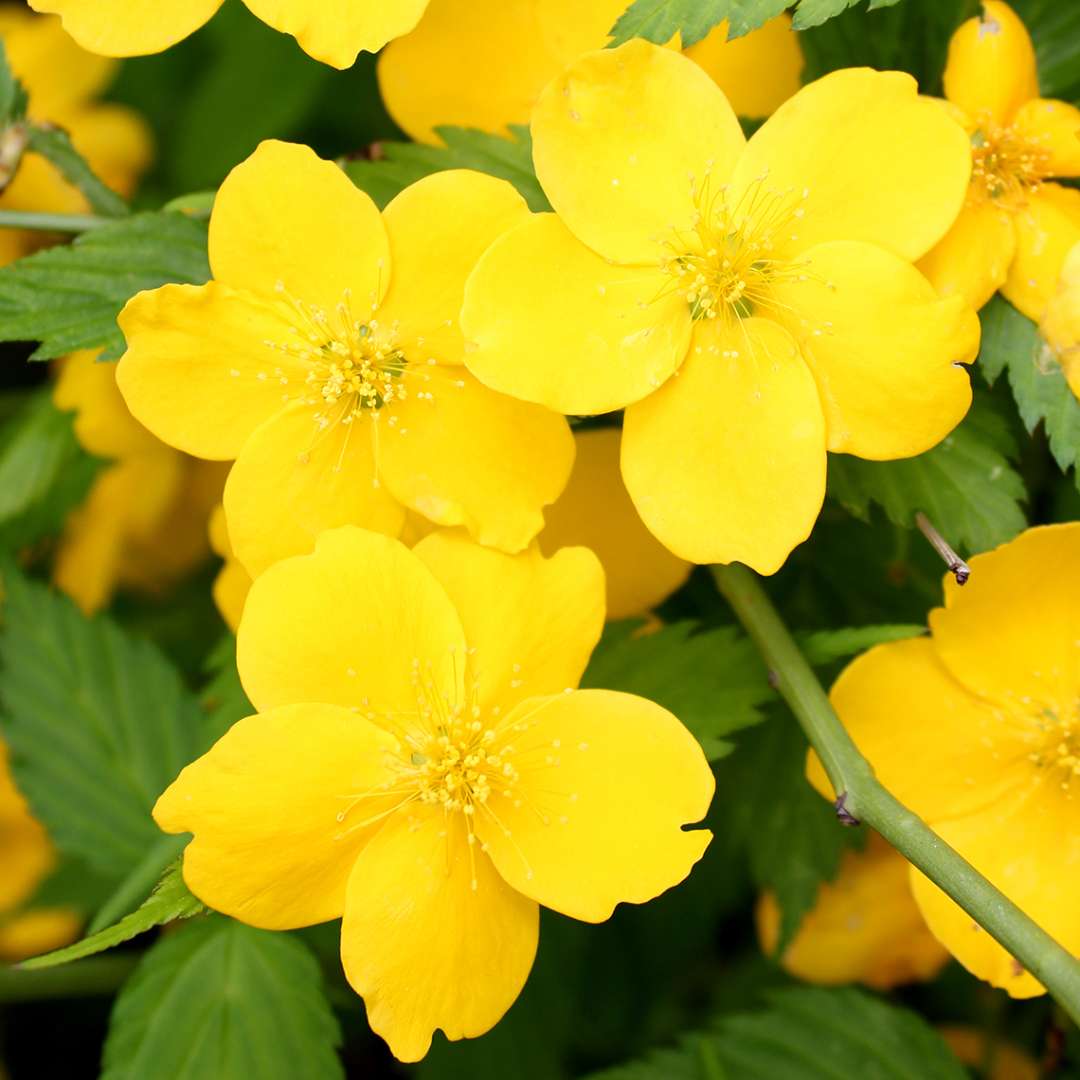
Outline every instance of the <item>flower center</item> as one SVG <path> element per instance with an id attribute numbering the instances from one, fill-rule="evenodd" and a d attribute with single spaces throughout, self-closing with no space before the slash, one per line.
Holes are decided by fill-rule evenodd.
<path id="1" fill-rule="evenodd" d="M 1076 701 L 1071 716 L 1051 707 L 1044 708 L 1035 718 L 1035 726 L 1039 734 L 1039 746 L 1028 757 L 1038 768 L 1051 770 L 1060 783 L 1062 790 L 1070 791 L 1072 779 L 1080 776 L 1080 701 Z"/>
<path id="2" fill-rule="evenodd" d="M 764 176 L 752 183 L 741 197 L 732 201 L 726 186 L 713 187 L 707 172 L 703 182 L 691 181 L 695 213 L 690 233 L 674 227 L 671 236 L 662 241 L 661 267 L 673 280 L 672 288 L 684 295 L 694 319 L 720 319 L 735 320 L 777 307 L 771 297 L 771 286 L 779 281 L 805 280 L 805 262 L 784 255 L 789 244 L 797 239 L 797 226 L 805 212 L 803 204 L 809 195 L 809 188 L 797 193 L 767 188 Z"/>
<path id="3" fill-rule="evenodd" d="M 976 201 L 992 201 L 1009 210 L 1019 209 L 1025 204 L 1028 193 L 1038 189 L 1043 179 L 1048 175 L 1050 154 L 1047 149 L 1036 142 L 1019 134 L 1013 127 L 997 125 L 985 118 L 971 138 L 972 150 L 972 188 Z"/>

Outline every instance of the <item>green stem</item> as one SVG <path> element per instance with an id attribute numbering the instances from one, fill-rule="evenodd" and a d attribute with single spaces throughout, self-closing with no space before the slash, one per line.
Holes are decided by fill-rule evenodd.
<path id="1" fill-rule="evenodd" d="M 115 222 L 115 218 L 109 218 L 86 214 L 65 214 L 10 210 L 0 210 L 0 227 L 16 228 L 28 230 L 73 233 L 80 233 Z"/>
<path id="2" fill-rule="evenodd" d="M 87 927 L 85 936 L 89 937 L 100 930 L 111 925 L 132 911 L 148 897 L 167 866 L 177 858 L 190 839 L 186 834 L 181 836 L 166 835 L 159 838 L 148 850 L 142 861 L 136 865 L 95 914 Z"/>
<path id="3" fill-rule="evenodd" d="M 133 971 L 140 958 L 138 953 L 116 953 L 111 955 L 90 958 L 62 967 L 30 971 L 0 967 L 0 1003 L 21 1002 L 44 999 L 107 995 L 116 991 Z"/>
<path id="4" fill-rule="evenodd" d="M 715 581 L 765 659 L 775 684 L 795 715 L 822 762 L 836 793 L 838 815 L 869 824 L 984 928 L 1046 987 L 1074 1022 L 1080 1024 L 1080 963 L 882 786 L 841 723 L 820 684 L 754 574 L 739 564 L 712 567 Z"/>

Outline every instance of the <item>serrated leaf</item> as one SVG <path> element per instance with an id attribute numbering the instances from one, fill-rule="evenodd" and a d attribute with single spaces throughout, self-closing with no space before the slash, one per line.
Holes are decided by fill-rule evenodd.
<path id="1" fill-rule="evenodd" d="M 1040 342 L 1037 327 L 1001 296 L 996 294 L 980 311 L 981 335 L 978 367 L 989 384 L 993 385 L 1014 359 L 1031 357 L 1037 354 Z"/>
<path id="2" fill-rule="evenodd" d="M 793 16 L 793 25 L 795 29 L 801 30 L 819 26 L 835 16 L 839 15 L 860 1 L 858 0 L 800 0 Z"/>
<path id="3" fill-rule="evenodd" d="M 95 175 L 87 162 L 72 144 L 69 134 L 61 128 L 50 125 L 31 123 L 28 127 L 28 149 L 46 158 L 56 167 L 66 180 L 83 194 L 93 212 L 112 217 L 122 217 L 131 213 L 127 203 Z"/>
<path id="4" fill-rule="evenodd" d="M 697 737 L 710 761 L 728 754 L 733 745 L 722 737 L 760 721 L 763 715 L 759 707 L 775 696 L 756 650 L 747 638 L 732 627 L 705 629 L 693 620 L 670 624 L 651 634 L 636 634 L 640 624 L 633 620 L 609 626 L 583 677 L 581 686 L 629 692 L 649 698 L 671 711 Z"/>
<path id="5" fill-rule="evenodd" d="M 1001 449 L 1011 446 L 1011 436 L 1005 423 L 995 413 L 975 411 L 935 448 L 914 458 L 878 463 L 840 454 L 829 455 L 828 493 L 856 516 L 867 520 L 872 502 L 882 507 L 892 523 L 911 528 L 917 511 L 923 511 L 952 546 L 972 552 L 985 551 L 1014 537 L 1027 525 L 1020 503 L 1026 498 L 1025 486 Z"/>
<path id="6" fill-rule="evenodd" d="M 101 1080 L 144 1080 L 148 1077 L 168 1077 L 172 1080 L 205 1080 L 211 1078 L 254 1080 L 337 1080 L 345 1075 L 335 1050 L 340 1042 L 340 1031 L 323 992 L 321 975 L 316 961 L 301 941 L 291 935 L 255 929 L 217 915 L 188 924 L 154 944 L 118 997 L 110 1022 Z"/>
<path id="7" fill-rule="evenodd" d="M 925 626 L 911 624 L 898 624 L 857 627 L 818 631 L 797 635 L 797 641 L 807 661 L 814 666 L 823 666 L 844 658 L 856 655 L 878 644 L 907 639 L 925 633 Z"/>
<path id="8" fill-rule="evenodd" d="M 68 600 L 6 565 L 0 573 L 0 726 L 10 749 L 16 782 L 59 849 L 118 879 L 133 871 L 162 836 L 149 815 L 158 795 L 197 754 L 201 710 L 173 667 L 151 642 L 130 636 L 105 617 L 87 618 Z"/>
<path id="9" fill-rule="evenodd" d="M 531 138 L 527 126 L 511 125 L 511 138 L 471 129 L 447 126 L 435 129 L 446 145 L 440 147 L 413 143 L 387 142 L 378 145 L 383 157 L 375 161 L 359 160 L 347 161 L 343 167 L 348 176 L 381 207 L 411 183 L 433 173 L 450 169 L 473 169 L 511 182 L 534 212 L 548 210 L 550 206 L 536 178 L 532 164 Z"/>
<path id="10" fill-rule="evenodd" d="M 802 987 L 774 991 L 766 995 L 767 1009 L 721 1017 L 712 1029 L 682 1038 L 679 1049 L 661 1050 L 642 1061 L 592 1074 L 589 1080 L 716 1080 L 717 1076 L 741 1080 L 834 1080 L 841 1077 L 858 1077 L 862 1080 L 963 1080 L 968 1075 L 948 1047 L 941 1035 L 916 1013 L 875 998 L 865 991 L 850 988 L 825 989 Z"/>
<path id="11" fill-rule="evenodd" d="M 18 122 L 25 116 L 27 105 L 27 95 L 21 84 L 16 78 L 9 65 L 4 41 L 0 40 L 0 132 L 14 122 Z"/>
<path id="12" fill-rule="evenodd" d="M 611 31 L 610 48 L 638 37 L 660 44 L 666 44 L 677 33 L 681 35 L 681 43 L 686 47 L 704 38 L 719 23 L 727 18 L 729 40 L 743 35 L 757 28 L 786 9 L 791 0 L 636 0 L 618 19 Z"/>
<path id="13" fill-rule="evenodd" d="M 80 235 L 71 245 L 49 248 L 0 269 L 0 341 L 37 341 L 41 343 L 30 359 L 51 359 L 82 348 L 106 347 L 102 359 L 115 358 L 125 346 L 115 318 L 127 300 L 137 292 L 171 282 L 204 283 L 210 276 L 206 250 L 207 225 L 180 213 L 154 212 L 130 216 Z"/>
<path id="14" fill-rule="evenodd" d="M 26 970 L 32 970 L 57 966 L 107 950 L 159 925 L 176 920 L 183 920 L 206 911 L 205 905 L 190 893 L 183 880 L 180 861 L 178 858 L 167 870 L 151 894 L 139 907 L 112 926 L 91 935 L 72 945 L 23 962 L 20 967 Z"/>

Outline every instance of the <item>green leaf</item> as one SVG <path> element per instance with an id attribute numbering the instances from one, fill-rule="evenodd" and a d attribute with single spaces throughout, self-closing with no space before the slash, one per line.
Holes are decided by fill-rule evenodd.
<path id="1" fill-rule="evenodd" d="M 72 945 L 23 962 L 19 967 L 29 970 L 51 967 L 71 962 L 106 950 L 124 942 L 154 927 L 165 923 L 189 918 L 207 910 L 201 902 L 191 894 L 183 880 L 181 869 L 181 860 L 177 859 L 173 862 L 152 892 L 139 908 L 108 928 L 95 933 Z"/>
<path id="2" fill-rule="evenodd" d="M 41 341 L 31 359 L 51 359 L 77 349 L 106 347 L 105 358 L 119 356 L 125 346 L 115 318 L 127 300 L 137 292 L 171 282 L 203 283 L 211 276 L 206 253 L 207 225 L 179 213 L 156 212 L 134 215 L 83 234 L 73 244 L 47 249 L 0 269 L 0 341 Z"/>
<path id="3" fill-rule="evenodd" d="M 926 626 L 911 624 L 879 625 L 818 631 L 796 636 L 806 660 L 814 666 L 825 666 L 838 660 L 859 654 L 876 645 L 918 636 L 926 632 Z"/>
<path id="4" fill-rule="evenodd" d="M 974 552 L 987 550 L 1016 536 L 1027 522 L 1020 504 L 1026 497 L 1024 484 L 1001 449 L 1011 450 L 1012 440 L 1006 423 L 993 411 L 973 409 L 968 418 L 937 446 L 918 457 L 877 463 L 845 455 L 829 455 L 828 493 L 857 517 L 868 521 L 871 501 L 880 505 L 894 524 L 911 527 L 917 510 L 923 511 L 952 546 Z"/>
<path id="5" fill-rule="evenodd" d="M 71 601 L 30 580 L 9 566 L 0 573 L 3 601 L 0 610 L 0 723 L 10 748 L 15 780 L 59 849 L 118 879 L 137 867 L 162 837 L 149 814 L 159 794 L 198 752 L 200 709 L 174 669 L 151 642 L 130 636 L 105 617 L 85 618 Z"/>
<path id="6" fill-rule="evenodd" d="M 11 124 L 22 120 L 25 115 L 28 101 L 26 92 L 10 68 L 4 43 L 0 39 L 0 131 Z"/>
<path id="7" fill-rule="evenodd" d="M 72 143 L 67 131 L 52 125 L 31 123 L 28 128 L 28 150 L 35 152 L 49 160 L 69 182 L 83 194 L 93 212 L 112 217 L 122 217 L 131 213 L 127 203 L 95 175 L 89 165 Z"/>
<path id="8" fill-rule="evenodd" d="M 218 645 L 207 658 L 204 669 L 209 678 L 200 696 L 205 715 L 203 724 L 204 738 L 204 747 L 208 748 L 221 737 L 238 721 L 256 713 L 241 685 L 236 664 L 236 637 L 230 633 L 223 636 Z"/>
<path id="9" fill-rule="evenodd" d="M 1055 0 L 1016 0 L 1014 7 L 1027 26 L 1034 42 L 1040 92 L 1045 97 L 1063 98 L 1072 102 L 1080 98 L 1080 6 Z"/>
<path id="10" fill-rule="evenodd" d="M 977 363 L 988 384 L 993 385 L 1014 359 L 1034 356 L 1038 351 L 1040 342 L 1037 327 L 997 293 L 980 311 L 981 333 L 980 350 Z"/>
<path id="11" fill-rule="evenodd" d="M 550 206 L 536 178 L 532 164 L 531 138 L 527 126 L 511 125 L 512 136 L 508 138 L 472 129 L 445 126 L 435 129 L 446 145 L 441 147 L 410 143 L 388 142 L 378 144 L 383 157 L 377 160 L 353 160 L 343 163 L 347 175 L 381 207 L 411 183 L 433 173 L 450 169 L 473 169 L 508 181 L 514 185 L 533 211 L 549 210 Z"/>
<path id="12" fill-rule="evenodd" d="M 640 624 L 632 620 L 609 625 L 583 677 L 581 686 L 636 693 L 659 703 L 677 716 L 701 743 L 709 760 L 717 760 L 733 748 L 723 737 L 763 719 L 759 706 L 775 698 L 756 650 L 747 638 L 731 627 L 704 629 L 696 621 L 682 621 L 664 627 L 652 634 L 634 635 Z"/>
<path id="13" fill-rule="evenodd" d="M 340 1044 L 340 1031 L 325 997 L 318 964 L 303 943 L 289 934 L 258 930 L 216 915 L 190 923 L 155 942 L 117 999 L 104 1052 L 103 1080 L 144 1080 L 148 1077 L 168 1077 L 172 1080 L 337 1080 L 345 1075 L 335 1049 Z"/>
<path id="14" fill-rule="evenodd" d="M 765 1010 L 721 1017 L 711 1030 L 682 1038 L 679 1049 L 658 1051 L 643 1061 L 593 1074 L 590 1080 L 715 1080 L 718 1076 L 741 1080 L 837 1080 L 842 1077 L 878 1078 L 892 1080 L 963 1080 L 968 1075 L 948 1047 L 941 1035 L 916 1013 L 875 998 L 865 991 L 849 988 L 830 989 L 801 987 L 774 991 L 766 995 L 768 1006 Z"/>
<path id="15" fill-rule="evenodd" d="M 679 32 L 684 48 L 702 39 L 721 21 L 728 19 L 728 39 L 741 36 L 759 27 L 788 7 L 791 0 L 636 0 L 619 18 L 612 29 L 610 47 L 617 46 L 637 37 L 664 45 Z"/>

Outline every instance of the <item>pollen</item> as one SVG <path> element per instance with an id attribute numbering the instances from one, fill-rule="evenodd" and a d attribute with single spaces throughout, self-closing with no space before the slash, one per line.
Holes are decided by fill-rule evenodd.
<path id="1" fill-rule="evenodd" d="M 1071 797 L 1073 780 L 1080 777 L 1080 700 L 1077 700 L 1070 711 L 1047 706 L 1041 709 L 1034 717 L 1034 725 L 1038 746 L 1028 757 L 1041 770 L 1047 770 Z"/>
<path id="2" fill-rule="evenodd" d="M 1050 154 L 1048 149 L 1037 140 L 1022 136 L 1014 127 L 997 125 L 987 118 L 982 118 L 978 129 L 972 136 L 972 165 L 971 198 L 976 203 L 990 201 L 1007 210 L 1014 211 L 1024 206 L 1030 193 L 1038 189 L 1050 171 Z"/>

